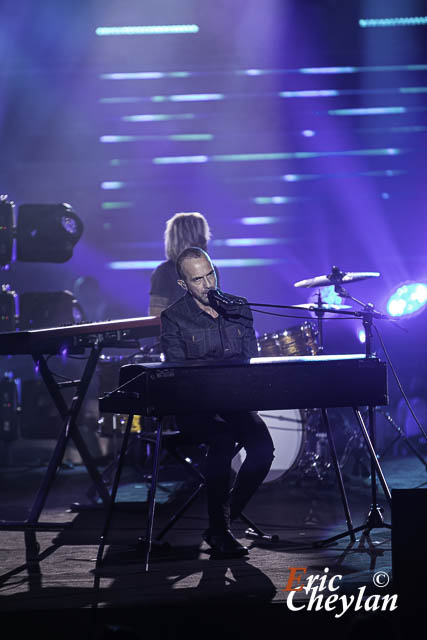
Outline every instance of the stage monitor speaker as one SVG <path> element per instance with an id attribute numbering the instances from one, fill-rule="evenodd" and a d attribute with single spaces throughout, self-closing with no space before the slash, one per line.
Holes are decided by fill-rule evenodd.
<path id="1" fill-rule="evenodd" d="M 425 608 L 425 597 L 427 566 L 427 489 L 418 488 L 414 489 L 392 489 L 392 558 L 393 592 L 398 594 L 398 606 L 414 612 Z"/>

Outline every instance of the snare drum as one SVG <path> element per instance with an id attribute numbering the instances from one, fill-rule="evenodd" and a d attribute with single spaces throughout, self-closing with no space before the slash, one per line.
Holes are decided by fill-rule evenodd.
<path id="1" fill-rule="evenodd" d="M 275 357 L 281 355 L 278 340 L 278 333 L 272 333 L 270 334 L 265 334 L 258 339 L 257 342 L 259 355 L 265 357 Z"/>
<path id="2" fill-rule="evenodd" d="M 304 322 L 302 325 L 293 327 L 283 331 L 269 334 L 264 334 L 257 342 L 259 355 L 264 357 L 285 356 L 312 355 L 316 355 L 318 351 L 317 336 L 317 332 L 310 322 Z"/>
<path id="3" fill-rule="evenodd" d="M 306 431 L 304 414 L 299 410 L 296 409 L 292 410 L 275 410 L 259 412 L 260 417 L 265 421 L 273 441 L 275 449 L 275 456 L 269 472 L 263 482 L 268 483 L 281 479 L 297 464 L 302 455 L 306 439 Z M 242 448 L 233 459 L 232 464 L 234 471 L 238 471 L 246 456 L 245 452 Z"/>

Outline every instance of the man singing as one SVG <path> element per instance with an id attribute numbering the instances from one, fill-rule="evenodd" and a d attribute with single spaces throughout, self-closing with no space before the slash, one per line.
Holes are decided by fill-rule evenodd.
<path id="1" fill-rule="evenodd" d="M 239 557 L 248 554 L 248 549 L 239 543 L 230 530 L 230 522 L 238 517 L 269 471 L 274 455 L 274 446 L 266 425 L 256 412 L 192 413 L 190 405 L 187 415 L 175 417 L 178 427 L 188 441 L 207 444 L 209 448 L 205 473 L 206 480 L 209 527 L 202 536 L 217 557 Z M 187 293 L 161 313 L 161 338 L 162 350 L 167 361 L 247 359 L 258 355 L 251 311 L 247 305 L 227 307 L 210 302 L 208 291 L 216 289 L 217 285 L 215 270 L 207 253 L 198 247 L 191 247 L 184 250 L 177 259 L 178 283 Z M 243 446 L 246 456 L 230 492 L 231 463 L 236 443 Z M 235 301 L 237 297 L 227 294 L 228 300 Z"/>

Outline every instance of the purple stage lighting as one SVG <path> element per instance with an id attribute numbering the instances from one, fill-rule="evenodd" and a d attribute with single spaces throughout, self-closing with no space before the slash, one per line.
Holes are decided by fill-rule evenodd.
<path id="1" fill-rule="evenodd" d="M 397 317 L 413 315 L 423 310 L 427 303 L 427 284 L 416 282 L 406 283 L 398 287 L 396 291 L 390 296 L 387 305 L 387 311 L 390 316 Z"/>

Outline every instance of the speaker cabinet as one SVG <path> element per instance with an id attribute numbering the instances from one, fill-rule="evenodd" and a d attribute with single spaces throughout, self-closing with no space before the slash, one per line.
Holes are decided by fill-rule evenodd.
<path id="1" fill-rule="evenodd" d="M 404 607 L 411 611 L 425 609 L 425 596 L 427 580 L 427 488 L 418 489 L 392 489 L 392 565 L 394 592 L 398 594 L 398 602 L 400 607 Z"/>

